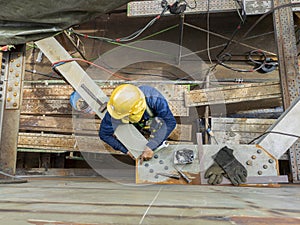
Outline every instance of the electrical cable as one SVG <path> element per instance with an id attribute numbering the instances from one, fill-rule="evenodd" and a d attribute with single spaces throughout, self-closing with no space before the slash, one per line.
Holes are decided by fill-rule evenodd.
<path id="1" fill-rule="evenodd" d="M 300 136 L 292 134 L 285 133 L 283 132 L 271 131 L 267 131 L 265 132 L 252 140 L 247 144 L 251 144 L 255 141 L 259 139 L 267 134 L 274 133 L 272 134 L 277 134 L 287 136 L 298 138 L 300 138 Z"/>
<path id="2" fill-rule="evenodd" d="M 270 14 L 277 10 L 282 9 L 280 8 L 291 7 L 299 6 L 300 4 L 300 3 L 288 3 L 286 4 L 280 5 L 276 7 L 273 8 L 267 12 L 266 12 L 251 26 L 243 36 L 242 39 L 245 39 L 248 35 L 258 24 L 259 23 L 266 17 Z"/>
<path id="3" fill-rule="evenodd" d="M 267 64 L 266 59 L 267 61 L 267 57 L 266 55 L 263 51 L 259 50 L 253 50 L 249 52 L 248 56 L 248 60 L 253 63 L 255 67 L 252 69 L 243 69 L 231 67 L 224 63 L 225 62 L 230 60 L 232 56 L 230 53 L 226 53 L 222 55 L 217 58 L 218 64 L 223 66 L 224 67 L 237 72 L 254 72 L 259 70 L 264 67 Z M 264 58 L 260 61 L 255 60 L 251 57 L 254 53 L 258 53 L 256 54 L 259 55 L 263 57 Z M 256 65 L 260 65 L 258 66 Z"/>
<path id="4" fill-rule="evenodd" d="M 82 37 L 87 38 L 96 39 L 105 41 L 110 42 L 127 42 L 131 41 L 135 39 L 142 34 L 145 30 L 151 26 L 159 19 L 163 16 L 168 9 L 168 5 L 166 5 L 163 9 L 161 13 L 148 22 L 144 27 L 125 37 L 114 39 L 104 37 L 100 37 L 88 35 L 76 32 L 71 28 L 68 29 L 68 31 Z"/>

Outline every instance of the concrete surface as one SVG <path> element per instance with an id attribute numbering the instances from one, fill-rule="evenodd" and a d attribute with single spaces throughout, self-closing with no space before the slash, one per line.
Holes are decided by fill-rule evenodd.
<path id="1" fill-rule="evenodd" d="M 22 225 L 26 224 L 45 225 L 72 225 L 135 224 L 170 224 L 174 225 L 203 224 L 208 225 L 231 224 L 245 224 L 249 225 L 264 224 L 282 225 L 287 224 L 300 224 L 300 184 L 282 185 L 276 188 L 262 187 L 207 186 L 201 185 L 138 185 L 122 182 L 117 183 L 108 181 L 101 178 L 43 178 L 28 179 L 28 183 L 14 184 L 0 184 L 0 220 L 2 225 Z"/>

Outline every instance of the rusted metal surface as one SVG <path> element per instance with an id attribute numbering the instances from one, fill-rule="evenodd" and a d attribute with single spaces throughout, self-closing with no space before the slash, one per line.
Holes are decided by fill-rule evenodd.
<path id="1" fill-rule="evenodd" d="M 257 137 L 265 132 L 276 120 L 274 119 L 265 119 L 243 118 L 212 118 L 212 130 L 214 133 L 215 137 L 219 144 L 223 144 L 227 143 L 234 144 L 247 144 Z M 211 143 L 216 144 L 213 138 Z"/>
<path id="2" fill-rule="evenodd" d="M 22 114 L 28 114 L 35 115 L 33 114 L 58 115 L 68 115 L 72 114 L 72 109 L 69 100 L 71 93 L 75 90 L 69 85 L 38 85 L 34 87 L 30 87 L 26 86 L 24 89 L 24 95 L 22 105 Z M 156 85 L 161 92 L 168 100 L 170 108 L 174 116 L 189 116 L 189 110 L 184 104 L 184 93 L 187 89 L 187 85 L 165 85 L 164 87 L 161 85 Z M 104 93 L 109 97 L 116 86 L 117 85 L 106 85 L 104 84 L 100 86 Z"/>
<path id="3" fill-rule="evenodd" d="M 48 115 L 48 116 L 25 115 L 20 115 L 20 131 L 22 132 L 26 131 L 28 132 L 32 131 L 39 132 L 64 133 L 73 134 L 71 133 L 80 134 L 93 134 L 99 130 L 100 125 L 101 121 L 100 119 L 88 118 L 92 116 L 81 117 L 81 122 L 76 124 L 76 128 L 73 124 L 73 119 L 70 117 L 62 117 L 52 116 Z"/>
<path id="4" fill-rule="evenodd" d="M 249 105 L 250 102 L 255 100 L 260 101 L 270 99 L 268 100 L 276 99 L 280 99 L 281 95 L 280 86 L 278 82 L 268 82 L 270 83 L 250 84 L 244 84 L 227 86 L 221 87 L 211 88 L 207 89 L 193 90 L 185 94 L 185 103 L 187 107 L 196 106 L 205 106 L 215 104 L 226 104 L 248 102 Z"/>
<path id="5" fill-rule="evenodd" d="M 2 122 L 1 126 L 0 161 L 0 170 L 10 174 L 14 174 L 15 173 L 17 153 L 17 145 L 19 124 L 20 112 L 20 102 L 22 98 L 22 84 L 24 75 L 24 71 L 25 61 L 24 63 L 25 52 L 23 51 L 25 46 L 19 46 L 19 50 L 15 52 L 6 52 L 5 69 L 4 75 L 8 85 L 3 96 L 3 101 L 5 101 L 5 106 L 3 112 Z"/>

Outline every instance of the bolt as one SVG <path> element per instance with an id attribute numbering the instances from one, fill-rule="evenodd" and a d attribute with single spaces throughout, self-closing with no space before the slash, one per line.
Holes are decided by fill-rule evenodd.
<path id="1" fill-rule="evenodd" d="M 262 175 L 262 171 L 259 170 L 257 173 L 259 174 L 257 175 Z"/>
<path id="2" fill-rule="evenodd" d="M 11 92 L 12 91 L 12 87 L 8 87 L 8 91 Z"/>
<path id="3" fill-rule="evenodd" d="M 17 96 L 17 92 L 14 92 L 13 96 L 16 97 Z"/>
<path id="4" fill-rule="evenodd" d="M 7 100 L 7 102 L 10 102 L 11 100 L 12 99 L 8 97 Z"/>
<path id="5" fill-rule="evenodd" d="M 159 161 L 160 164 L 164 164 L 164 161 L 162 160 Z"/>
<path id="6" fill-rule="evenodd" d="M 154 158 L 157 159 L 158 157 L 157 153 L 156 155 L 155 153 Z"/>
<path id="7" fill-rule="evenodd" d="M 275 161 L 273 159 L 269 159 L 268 161 L 269 163 L 273 163 Z"/>
<path id="8" fill-rule="evenodd" d="M 15 67 L 20 67 L 20 63 L 19 63 L 15 65 L 17 66 Z"/>
<path id="9" fill-rule="evenodd" d="M 13 69 L 12 68 L 8 71 L 13 72 Z"/>
<path id="10" fill-rule="evenodd" d="M 19 73 L 16 73 L 15 76 L 18 77 L 19 77 Z"/>
<path id="11" fill-rule="evenodd" d="M 11 59 L 10 62 L 14 62 L 14 59 Z"/>
<path id="12" fill-rule="evenodd" d="M 158 179 L 160 177 L 157 175 L 155 175 L 155 178 Z"/>
<path id="13" fill-rule="evenodd" d="M 16 86 L 20 85 L 18 84 L 20 83 L 16 81 L 14 84 Z"/>
<path id="14" fill-rule="evenodd" d="M 266 169 L 269 167 L 267 165 L 263 165 L 263 168 Z"/>
<path id="15" fill-rule="evenodd" d="M 148 167 L 150 165 L 147 163 L 145 163 L 145 167 Z"/>
<path id="16" fill-rule="evenodd" d="M 253 161 L 249 160 L 245 163 L 248 165 L 252 166 L 252 162 Z"/>
<path id="17" fill-rule="evenodd" d="M 152 173 L 155 171 L 152 169 L 150 169 L 149 172 Z"/>
<path id="18" fill-rule="evenodd" d="M 256 159 L 256 156 L 254 155 L 251 156 L 252 159 Z"/>
<path id="19" fill-rule="evenodd" d="M 164 169 L 167 170 L 168 170 L 168 166 L 165 166 Z"/>
<path id="20" fill-rule="evenodd" d="M 259 148 L 257 151 L 258 154 L 261 154 L 262 152 Z"/>
<path id="21" fill-rule="evenodd" d="M 13 103 L 13 107 L 17 107 L 17 103 Z"/>

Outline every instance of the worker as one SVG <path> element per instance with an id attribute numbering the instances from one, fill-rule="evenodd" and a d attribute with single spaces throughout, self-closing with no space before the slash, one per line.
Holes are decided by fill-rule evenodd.
<path id="1" fill-rule="evenodd" d="M 140 157 L 141 161 L 151 159 L 154 155 L 153 151 L 163 143 L 174 129 L 176 125 L 176 121 L 168 105 L 167 101 L 161 93 L 156 89 L 150 86 L 142 86 L 138 87 L 131 84 L 123 84 L 115 88 L 111 95 L 107 105 L 107 111 L 101 123 L 99 133 L 100 138 L 116 150 L 118 150 L 134 158 L 128 150 L 114 135 L 114 131 L 119 124 L 126 123 L 131 123 L 141 132 L 146 135 L 148 130 L 149 137 L 148 138 L 148 142 L 144 149 L 140 149 L 142 153 Z"/>
<path id="2" fill-rule="evenodd" d="M 130 157 L 134 158 L 132 154 L 126 148 L 114 135 L 114 131 L 118 125 L 126 123 L 131 123 L 143 134 L 149 139 L 144 149 L 140 149 L 142 153 L 140 157 L 141 161 L 151 159 L 154 155 L 153 151 L 163 143 L 174 129 L 176 125 L 176 121 L 168 105 L 167 101 L 159 91 L 150 86 L 142 86 L 138 87 L 131 84 L 123 84 L 115 88 L 107 104 L 107 111 L 101 122 L 99 133 L 100 139 L 107 143 L 114 149 L 129 155 Z M 87 104 L 76 91 L 71 94 L 70 102 L 74 109 L 86 113 L 93 113 L 92 109 Z"/>

